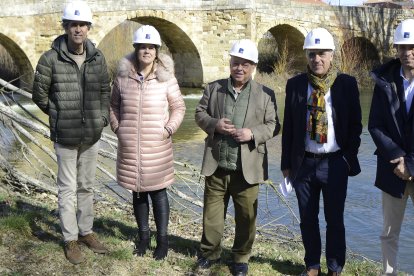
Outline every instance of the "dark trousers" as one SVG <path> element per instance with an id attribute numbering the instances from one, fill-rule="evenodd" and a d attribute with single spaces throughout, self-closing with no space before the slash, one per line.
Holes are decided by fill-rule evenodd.
<path id="1" fill-rule="evenodd" d="M 321 240 L 318 216 L 319 209 L 320 194 L 322 190 L 324 210 L 326 225 L 326 256 L 328 269 L 332 271 L 340 272 L 345 264 L 346 244 L 345 238 L 344 211 L 347 190 L 348 172 L 348 165 L 341 154 L 336 155 L 324 159 L 314 158 L 304 158 L 302 165 L 293 184 L 297 196 L 300 216 L 301 221 L 300 226 L 303 242 L 305 249 L 305 263 L 307 268 L 316 268 L 320 267 L 321 248 Z"/>
<path id="2" fill-rule="evenodd" d="M 152 201 L 154 218 L 156 224 L 157 232 L 157 236 L 166 236 L 168 232 L 169 212 L 170 211 L 168 198 L 167 194 L 166 189 L 159 190 L 148 192 L 140 192 L 138 197 L 136 192 L 133 192 L 133 203 L 134 213 L 138 226 L 139 231 L 144 232 L 149 231 L 149 202 L 148 198 L 150 195 Z"/>
<path id="3" fill-rule="evenodd" d="M 223 235 L 225 219 L 230 196 L 233 198 L 235 214 L 235 236 L 232 249 L 233 257 L 233 261 L 237 263 L 247 263 L 249 259 L 256 232 L 257 200 L 259 188 L 259 184 L 251 185 L 246 182 L 241 171 L 233 172 L 229 172 L 219 169 L 211 176 L 206 177 L 205 184 L 204 198 L 203 219 L 203 233 L 201 243 L 201 250 L 202 256 L 212 260 L 220 258 L 221 252 L 221 240 Z"/>

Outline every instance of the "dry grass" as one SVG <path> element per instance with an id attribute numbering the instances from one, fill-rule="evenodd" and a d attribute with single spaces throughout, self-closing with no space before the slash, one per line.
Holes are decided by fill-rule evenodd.
<path id="1" fill-rule="evenodd" d="M 152 249 L 144 257 L 136 257 L 132 255 L 133 243 L 137 231 L 132 212 L 131 206 L 119 207 L 99 201 L 95 204 L 96 216 L 94 228 L 100 238 L 110 249 L 111 253 L 105 255 L 95 254 L 83 246 L 82 251 L 86 260 L 80 265 L 71 265 L 64 257 L 56 205 L 56 197 L 45 193 L 26 195 L 7 190 L 0 184 L 0 255 L 0 275 L 7 275 L 170 275 L 231 275 L 231 248 L 234 231 L 232 225 L 227 225 L 223 242 L 224 248 L 221 263 L 214 266 L 209 270 L 200 270 L 195 266 L 201 233 L 201 223 L 199 218 L 195 219 L 181 212 L 172 211 L 170 222 L 170 248 L 168 256 L 165 261 L 155 261 L 152 257 Z M 298 275 L 303 269 L 302 261 L 303 257 L 302 245 L 295 243 L 279 243 L 258 235 L 250 262 L 249 275 Z M 343 275 L 379 275 L 379 268 L 371 262 L 350 258 Z M 155 242 L 153 237 L 151 245 L 153 250 Z M 151 224 L 151 229 L 156 228 Z"/>
<path id="2" fill-rule="evenodd" d="M 371 88 L 373 85 L 373 81 L 369 74 L 378 61 L 371 59 L 369 55 L 370 55 L 357 40 L 349 40 L 348 43 L 344 44 L 340 51 L 340 55 L 335 59 L 337 66 L 341 72 L 354 76 L 356 78 L 360 88 Z"/>
<path id="3" fill-rule="evenodd" d="M 284 91 L 287 80 L 294 75 L 294 64 L 295 60 L 289 52 L 288 41 L 287 39 L 284 40 L 282 45 L 278 45 L 274 38 L 263 39 L 259 45 L 259 62 L 255 79 L 256 81 L 269 87 L 275 91 L 275 93 L 283 93 Z"/>
<path id="4" fill-rule="evenodd" d="M 288 41 L 289 40 L 285 39 L 283 45 L 280 45 L 283 47 L 279 47 L 280 51 L 277 52 L 277 58 L 273 65 L 273 72 L 274 72 L 278 75 L 282 75 L 286 74 L 287 75 L 291 75 L 294 70 L 293 69 L 293 65 L 295 61 L 291 54 L 290 56 L 289 54 Z"/>
<path id="5" fill-rule="evenodd" d="M 298 70 L 294 65 L 296 61 L 290 51 L 287 39 L 283 40 L 283 45 L 278 45 L 274 39 L 263 39 L 259 44 L 259 61 L 257 73 L 255 76 L 255 80 L 271 88 L 277 93 L 283 93 L 287 80 L 296 74 Z M 354 76 L 357 80 L 359 87 L 363 89 L 372 88 L 373 82 L 370 76 L 370 71 L 379 64 L 378 56 L 374 49 L 370 48 L 364 41 L 349 39 L 340 50 L 339 54 L 334 56 L 334 65 L 342 72 Z M 302 68 L 301 71 L 305 72 L 307 68 Z"/>

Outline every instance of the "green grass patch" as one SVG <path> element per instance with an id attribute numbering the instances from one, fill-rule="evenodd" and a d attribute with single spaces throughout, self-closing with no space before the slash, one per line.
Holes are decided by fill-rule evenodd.
<path id="1" fill-rule="evenodd" d="M 44 256 L 48 256 L 52 253 L 50 252 L 61 252 L 63 248 L 60 244 L 52 242 L 39 242 L 33 249 L 35 252 L 39 257 Z"/>
<path id="2" fill-rule="evenodd" d="M 6 201 L 7 198 L 8 200 L 8 195 L 2 192 L 0 192 L 0 202 L 2 202 Z"/>
<path id="3" fill-rule="evenodd" d="M 110 257 L 117 260 L 124 261 L 128 261 L 132 260 L 133 257 L 131 248 L 124 248 L 120 249 L 113 250 L 109 253 L 109 257 Z"/>
<path id="4" fill-rule="evenodd" d="M 27 237 L 31 236 L 31 232 L 30 221 L 28 220 L 28 216 L 24 214 L 19 214 L 21 215 L 13 215 L 6 217 L 4 217 L 0 218 L 0 229 L 5 230 L 9 230 L 15 232 L 17 232 Z"/>

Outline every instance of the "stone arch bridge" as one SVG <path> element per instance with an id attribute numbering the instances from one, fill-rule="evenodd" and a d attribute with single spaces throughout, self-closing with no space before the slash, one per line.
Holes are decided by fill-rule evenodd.
<path id="1" fill-rule="evenodd" d="M 379 60 L 393 55 L 391 42 L 394 28 L 402 19 L 413 17 L 413 11 L 401 9 L 383 9 L 368 7 L 349 7 L 307 4 L 286 0 L 162 0 L 142 1 L 88 0 L 94 15 L 94 24 L 89 37 L 99 48 L 107 35 L 125 21 L 134 21 L 144 24 L 151 24 L 158 29 L 176 64 L 176 74 L 181 86 L 198 87 L 220 77 L 228 77 L 228 51 L 233 41 L 238 39 L 249 38 L 258 43 L 270 32 L 278 43 L 288 39 L 289 51 L 300 57 L 303 56 L 302 46 L 304 37 L 309 30 L 318 26 L 327 28 L 334 36 L 338 50 L 349 40 L 361 39 Z M 14 0 L 13 2 L 0 1 L 0 43 L 12 57 L 23 79 L 30 84 L 34 69 L 41 54 L 50 48 L 51 41 L 62 32 L 61 24 L 61 12 L 66 1 L 62 0 L 35 1 L 31 0 Z"/>

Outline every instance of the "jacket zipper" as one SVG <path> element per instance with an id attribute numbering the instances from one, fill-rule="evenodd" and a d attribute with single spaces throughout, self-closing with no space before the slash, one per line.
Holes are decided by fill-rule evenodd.
<path id="1" fill-rule="evenodd" d="M 86 119 L 85 121 L 84 102 L 84 98 L 85 90 L 84 92 L 85 86 L 85 79 L 84 81 L 85 74 L 86 60 L 85 60 L 80 69 L 76 66 L 78 69 L 78 79 L 80 83 L 79 82 L 80 99 L 81 119 L 81 139 L 80 144 L 83 144 L 84 142 L 84 130 Z"/>
<path id="2" fill-rule="evenodd" d="M 137 128 L 138 145 L 137 146 L 137 167 L 138 165 L 137 172 L 139 176 L 140 174 L 139 180 L 137 177 L 137 196 L 139 199 L 139 194 L 141 187 L 142 177 L 141 166 L 140 141 L 141 143 L 140 134 L 139 128 Z M 141 125 L 142 113 L 140 112 L 142 105 L 144 83 L 145 79 L 141 81 L 139 77 L 138 78 L 139 88 L 141 88 L 137 91 L 139 92 L 139 103 L 138 108 L 139 112 L 138 121 L 138 125 Z"/>

